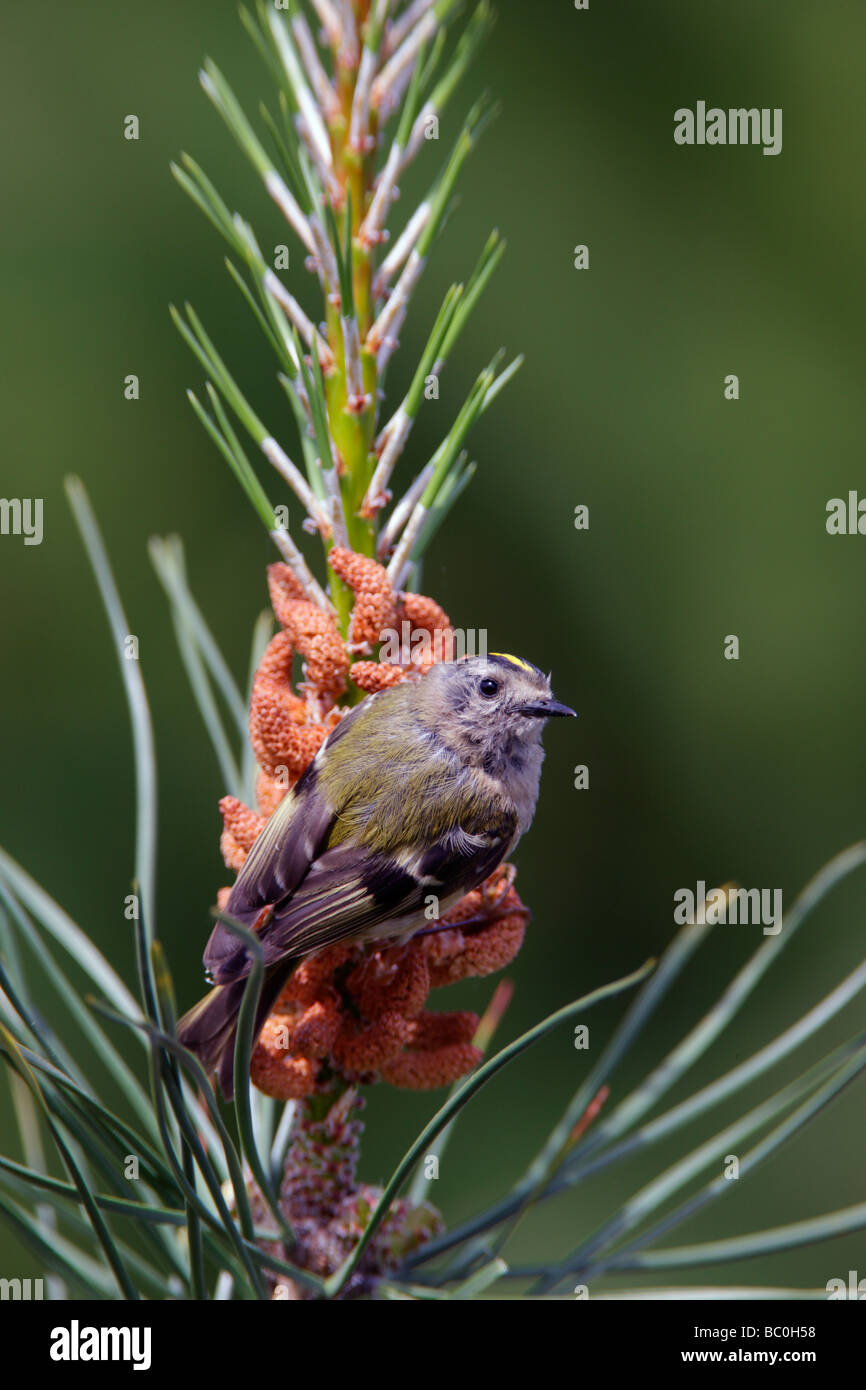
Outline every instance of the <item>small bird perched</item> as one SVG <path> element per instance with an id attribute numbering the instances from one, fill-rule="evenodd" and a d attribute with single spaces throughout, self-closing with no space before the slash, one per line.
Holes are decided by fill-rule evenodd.
<path id="1" fill-rule="evenodd" d="M 424 912 L 435 898 L 438 917 L 486 879 L 510 853 L 533 819 L 539 788 L 544 720 L 575 714 L 553 698 L 548 678 L 534 665 L 511 655 L 494 654 L 435 664 L 419 682 L 406 681 L 369 696 L 342 718 L 254 843 L 227 900 L 226 915 L 258 932 L 266 973 L 254 1033 L 256 1038 L 285 982 L 302 959 L 337 942 L 409 937 L 428 922 Z M 251 963 L 247 948 L 220 922 L 208 941 L 203 963 L 214 987 L 178 1024 L 178 1038 L 218 1079 L 227 1100 L 233 1095 L 234 1042 L 238 1013 Z"/>

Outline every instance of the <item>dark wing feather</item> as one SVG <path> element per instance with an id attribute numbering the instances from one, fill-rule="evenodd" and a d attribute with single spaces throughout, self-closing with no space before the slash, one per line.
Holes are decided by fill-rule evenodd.
<path id="1" fill-rule="evenodd" d="M 411 867 L 403 867 L 388 856 L 348 842 L 325 852 L 312 866 L 300 885 L 281 902 L 274 903 L 272 918 L 261 931 L 266 966 L 286 956 L 301 957 L 351 938 L 375 934 L 389 922 L 422 914 L 431 893 L 446 899 L 469 891 L 485 880 L 507 854 L 514 837 L 516 822 L 514 816 L 503 816 L 497 825 L 483 835 L 469 836 L 458 830 L 448 841 L 422 854 Z"/>
<path id="2" fill-rule="evenodd" d="M 316 857 L 325 847 L 335 816 L 318 786 L 316 764 L 312 763 L 280 804 L 255 842 L 234 885 L 226 906 L 226 914 L 250 927 L 266 905 L 286 899 L 304 879 Z M 250 964 L 244 945 L 222 923 L 218 923 L 211 934 L 203 958 L 205 967 L 213 984 L 226 984 L 244 977 L 249 973 Z"/>
<path id="3" fill-rule="evenodd" d="M 328 736 L 316 756 L 270 818 L 263 832 L 256 840 L 233 887 L 228 906 L 228 912 L 242 922 L 253 922 L 263 906 L 289 895 L 304 878 L 312 863 L 325 848 L 337 814 L 320 787 L 319 771 L 322 760 L 343 738 L 369 706 L 368 700 L 343 717 Z"/>
<path id="4" fill-rule="evenodd" d="M 369 699 L 342 717 L 323 744 L 318 754 L 282 801 L 253 845 L 233 887 L 226 906 L 226 914 L 248 927 L 253 925 L 264 907 L 287 898 L 303 880 L 315 859 L 326 850 L 328 837 L 336 821 L 336 814 L 323 793 L 319 781 L 319 767 L 322 756 L 340 741 L 369 707 Z M 212 984 L 226 984 L 243 978 L 249 973 L 250 962 L 243 944 L 221 923 L 217 923 L 204 952 L 203 963 Z"/>

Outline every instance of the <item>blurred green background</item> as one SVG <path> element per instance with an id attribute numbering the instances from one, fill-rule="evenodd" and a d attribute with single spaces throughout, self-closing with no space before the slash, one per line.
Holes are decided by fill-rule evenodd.
<path id="1" fill-rule="evenodd" d="M 431 554 L 422 583 L 463 627 L 487 627 L 490 644 L 553 668 L 556 693 L 580 711 L 575 725 L 551 727 L 539 815 L 518 856 L 520 889 L 535 918 L 511 975 L 518 989 L 499 1039 L 510 1038 L 571 998 L 635 967 L 672 937 L 674 889 L 732 879 L 793 894 L 830 856 L 864 834 L 865 538 L 826 535 L 826 500 L 866 486 L 862 462 L 862 66 L 866 13 L 857 3 L 600 3 L 580 14 L 569 4 L 504 2 L 492 40 L 443 120 L 443 141 L 404 185 L 405 208 L 423 190 L 481 84 L 504 104 L 462 179 L 460 203 L 434 251 L 388 383 L 395 404 L 447 284 L 467 274 L 494 222 L 510 246 L 433 404 L 424 408 L 401 476 L 428 457 L 479 368 L 502 343 L 527 364 L 477 428 L 470 444 L 480 470 Z M 131 875 L 134 789 L 127 712 L 103 613 L 61 489 L 64 474 L 81 474 L 102 524 L 141 659 L 157 734 L 161 795 L 160 922 L 182 1005 L 198 996 L 209 903 L 228 876 L 218 853 L 220 779 L 175 648 L 166 605 L 146 556 L 147 537 L 177 531 L 185 538 L 191 584 L 239 680 L 245 677 L 252 621 L 265 604 L 264 565 L 273 557 L 258 522 L 185 402 L 203 376 L 170 324 L 167 302 L 190 299 L 262 415 L 295 453 L 291 424 L 264 345 L 223 267 L 223 244 L 170 178 L 168 160 L 189 149 L 267 244 L 286 239 L 279 219 L 195 80 L 202 55 L 214 56 L 251 113 L 270 85 L 230 3 L 153 0 L 145 8 L 82 2 L 14 8 L 4 15 L 3 422 L 3 495 L 44 497 L 44 544 L 0 538 L 4 659 L 1 842 L 70 912 L 132 981 L 132 946 L 122 908 Z M 452 1222 L 500 1194 L 525 1165 L 589 1065 L 564 1028 L 495 1081 L 468 1111 L 451 1145 L 434 1195 Z M 777 1158 L 674 1237 L 681 1243 L 807 1217 L 863 1199 L 863 1080 Z M 733 1065 L 804 1011 L 860 959 L 866 880 L 863 871 L 828 898 L 675 1099 Z M 522 1227 L 508 1254 L 535 1261 L 564 1252 L 646 1179 L 743 1107 L 717 1110 L 672 1143 L 551 1203 Z M 614 1100 L 693 1023 L 762 938 L 758 928 L 719 927 L 614 1083 Z M 697 103 L 784 108 L 784 147 L 775 159 L 754 148 L 680 148 L 673 141 L 673 110 Z M 854 1237 L 722 1270 L 710 1281 L 812 1286 L 866 1265 L 866 1240 Z M 381 1089 L 370 1094 L 364 1177 L 385 1177 L 438 1098 Z M 862 1002 L 745 1098 L 752 1103 L 863 1025 Z M 438 997 L 438 1007 L 484 1007 L 494 982 L 477 980 Z M 626 1005 L 622 998 L 589 1017 L 594 1057 Z M 0 1273 L 38 1273 L 0 1230 Z M 314 313 L 317 295 L 294 247 L 290 286 Z M 0 1112 L 6 1149 L 17 1150 L 4 1089 Z M 140 375 L 141 400 L 123 400 L 125 374 Z M 740 661 L 723 660 L 723 637 L 739 635 Z M 590 766 L 590 790 L 573 790 L 574 765 Z M 121 136 L 127 113 L 142 122 L 137 144 Z M 573 529 L 575 504 L 590 506 L 590 530 Z M 590 269 L 572 268 L 575 244 L 589 244 Z M 740 400 L 723 399 L 726 374 L 740 376 Z"/>

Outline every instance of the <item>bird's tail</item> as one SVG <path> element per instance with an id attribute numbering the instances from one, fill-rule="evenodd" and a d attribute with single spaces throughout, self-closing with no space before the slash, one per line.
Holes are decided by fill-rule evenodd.
<path id="1" fill-rule="evenodd" d="M 239 1011 L 247 982 L 245 978 L 228 984 L 214 987 L 180 1019 L 177 1028 L 177 1040 L 195 1055 L 209 1074 L 216 1073 L 225 1100 L 232 1100 L 234 1092 L 234 1049 Z M 297 962 L 282 963 L 266 972 L 252 1036 L 254 1045 L 279 993 Z"/>

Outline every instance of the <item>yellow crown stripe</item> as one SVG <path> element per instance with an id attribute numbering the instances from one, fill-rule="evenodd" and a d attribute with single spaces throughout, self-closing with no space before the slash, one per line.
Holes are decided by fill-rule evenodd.
<path id="1" fill-rule="evenodd" d="M 532 664 L 511 654 L 498 653 L 490 653 L 491 656 L 504 660 L 525 671 L 530 672 L 534 671 Z"/>

